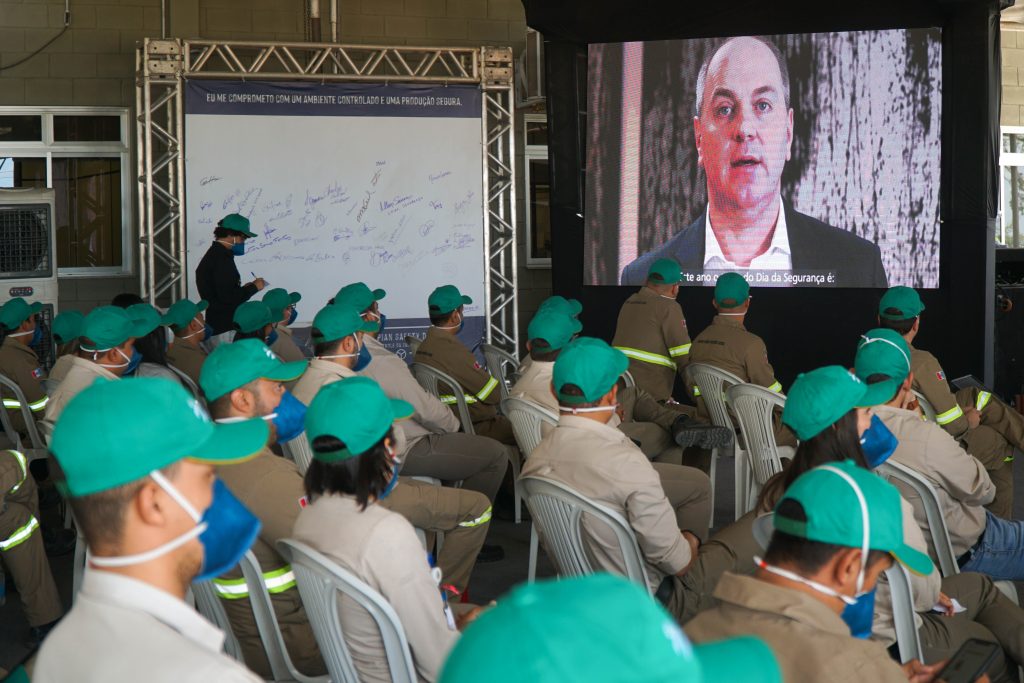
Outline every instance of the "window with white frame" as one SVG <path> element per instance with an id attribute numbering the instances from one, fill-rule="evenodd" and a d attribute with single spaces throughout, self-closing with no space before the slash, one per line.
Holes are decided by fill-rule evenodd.
<path id="1" fill-rule="evenodd" d="M 0 188 L 34 187 L 54 189 L 58 270 L 59 276 L 108 276 L 131 273 L 132 251 L 130 238 L 131 198 L 128 114 L 127 108 L 72 107 L 34 108 L 0 107 Z"/>
<path id="2" fill-rule="evenodd" d="M 525 164 L 525 184 L 527 193 L 525 226 L 527 239 L 527 268 L 551 268 L 550 181 L 548 153 L 547 117 L 542 114 L 528 114 L 524 116 Z"/>

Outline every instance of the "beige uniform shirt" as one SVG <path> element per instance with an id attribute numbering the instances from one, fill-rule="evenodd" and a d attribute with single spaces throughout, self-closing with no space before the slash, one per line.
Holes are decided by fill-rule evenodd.
<path id="1" fill-rule="evenodd" d="M 222 651 L 225 635 L 184 602 L 146 583 L 116 574 L 87 568 L 73 607 L 44 641 L 32 677 L 33 683 L 99 683 L 143 680 L 149 683 L 259 683 L 260 679 Z"/>
<path id="2" fill-rule="evenodd" d="M 537 404 L 559 415 L 559 405 L 552 388 L 553 370 L 554 362 L 538 361 L 532 361 L 524 372 L 521 367 L 520 377 L 510 389 L 509 396 L 525 399 Z M 541 425 L 541 433 L 544 437 L 555 428 L 544 421 Z"/>
<path id="3" fill-rule="evenodd" d="M 969 430 L 969 424 L 962 408 L 958 403 L 956 397 L 950 389 L 945 373 L 935 356 L 928 352 L 917 349 L 911 345 L 911 371 L 914 377 L 913 389 L 921 393 L 934 409 L 936 414 L 936 422 L 954 437 L 961 437 Z"/>
<path id="4" fill-rule="evenodd" d="M 689 362 L 708 364 L 736 375 L 745 382 L 756 384 L 780 393 L 783 387 L 775 378 L 774 371 L 768 360 L 766 347 L 762 339 L 756 335 L 747 331 L 739 318 L 720 314 L 715 317 L 710 325 L 694 339 Z"/>
<path id="5" fill-rule="evenodd" d="M 713 594 L 720 604 L 701 613 L 685 625 L 684 631 L 697 644 L 743 635 L 752 635 L 763 639 L 774 653 L 787 683 L 853 682 L 888 683 L 906 683 L 907 679 L 899 665 L 892 660 L 882 643 L 852 637 L 848 626 L 835 612 L 808 594 L 762 581 L 754 577 L 724 573 Z"/>
<path id="6" fill-rule="evenodd" d="M 198 387 L 201 369 L 207 357 L 207 353 L 200 346 L 193 346 L 176 339 L 167 352 L 167 359 L 170 364 L 190 377 Z"/>
<path id="7" fill-rule="evenodd" d="M 487 370 L 481 367 L 471 352 L 454 336 L 431 327 L 416 352 L 414 361 L 433 367 L 451 376 L 461 386 L 448 388 L 441 387 L 442 391 L 461 391 L 467 401 L 471 418 L 474 423 L 491 420 L 497 416 L 497 406 L 500 402 L 501 394 L 498 388 L 499 380 L 490 375 Z M 446 404 L 455 405 L 455 397 L 442 395 L 441 400 Z"/>
<path id="8" fill-rule="evenodd" d="M 690 358 L 691 342 L 681 307 L 676 300 L 662 296 L 647 287 L 643 287 L 636 293 L 629 297 L 620 310 L 612 344 L 630 358 L 629 369 L 637 385 L 649 393 L 657 400 L 662 401 L 671 398 L 676 372 L 681 376 Z"/>
<path id="9" fill-rule="evenodd" d="M 353 370 L 328 360 L 314 358 L 298 381 L 292 392 L 297 399 L 309 406 L 316 395 L 323 386 L 346 378 L 358 376 Z"/>
<path id="10" fill-rule="evenodd" d="M 47 378 L 53 382 L 58 383 L 62 381 L 73 366 L 73 361 L 76 355 L 72 354 L 65 354 L 57 358 L 54 365 L 51 369 Z"/>
<path id="11" fill-rule="evenodd" d="M 0 372 L 19 386 L 33 415 L 38 419 L 42 417 L 48 401 L 47 395 L 40 382 L 45 376 L 37 355 L 32 348 L 7 336 L 0 345 Z M 19 402 L 11 391 L 0 386 L 0 396 L 16 431 L 24 433 L 26 428 L 22 415 Z"/>
<path id="12" fill-rule="evenodd" d="M 373 503 L 361 512 L 354 498 L 349 496 L 330 495 L 316 499 L 301 512 L 294 529 L 294 538 L 315 548 L 352 573 L 382 595 L 397 613 L 407 637 L 419 681 L 435 681 L 446 657 L 459 636 L 453 624 L 449 625 L 438 583 L 431 574 L 426 553 L 409 522 L 400 515 Z M 378 629 L 372 618 L 350 598 L 340 597 L 339 603 L 350 652 L 361 680 L 384 683 L 391 681 Z"/>
<path id="13" fill-rule="evenodd" d="M 995 488 L 986 469 L 976 458 L 965 451 L 953 437 L 933 423 L 923 420 L 919 413 L 887 406 L 877 406 L 874 411 L 900 442 L 890 459 L 910 468 L 924 477 L 935 487 L 955 555 L 960 556 L 976 544 L 986 527 L 986 512 L 984 506 L 992 502 L 995 496 Z M 912 505 L 917 523 L 923 529 L 929 529 L 923 506 L 914 491 L 897 482 L 893 482 Z M 935 557 L 928 533 L 930 555 Z"/>
<path id="14" fill-rule="evenodd" d="M 99 378 L 118 381 L 119 377 L 96 363 L 75 355 L 72 359 L 72 365 L 65 376 L 51 396 L 45 410 L 45 420 L 55 424 L 60 413 L 73 397 L 90 386 Z"/>
<path id="15" fill-rule="evenodd" d="M 573 489 L 582 495 L 623 515 L 635 532 L 640 549 L 645 557 L 649 588 L 656 590 L 665 575 L 676 574 L 689 564 L 692 558 L 689 545 L 680 532 L 674 510 L 666 497 L 659 476 L 643 452 L 618 429 L 583 417 L 563 414 L 556 429 L 545 437 L 522 466 L 522 477 L 534 476 L 559 482 Z M 584 518 L 585 542 L 598 566 L 613 573 L 624 574 L 625 568 L 616 538 L 605 525 L 589 523 Z"/>
<path id="16" fill-rule="evenodd" d="M 306 360 L 306 355 L 294 340 L 293 333 L 290 329 L 280 324 L 276 329 L 278 333 L 278 337 L 270 348 L 285 362 L 292 362 Z"/>

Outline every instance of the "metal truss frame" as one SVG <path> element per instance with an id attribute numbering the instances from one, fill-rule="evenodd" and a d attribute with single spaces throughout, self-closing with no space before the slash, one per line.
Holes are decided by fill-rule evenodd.
<path id="1" fill-rule="evenodd" d="M 486 341 L 518 354 L 518 332 L 513 63 L 511 47 L 454 48 L 164 39 L 146 38 L 136 48 L 136 119 L 140 260 L 140 284 L 143 297 L 152 303 L 166 305 L 186 296 L 186 230 L 184 164 L 184 84 L 187 79 L 292 80 L 297 81 L 461 84 L 479 84 L 483 94 L 482 130 L 486 326 Z"/>

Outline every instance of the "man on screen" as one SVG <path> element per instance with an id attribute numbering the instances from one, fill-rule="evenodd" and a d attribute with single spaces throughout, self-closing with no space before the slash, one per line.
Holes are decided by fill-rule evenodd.
<path id="1" fill-rule="evenodd" d="M 831 226 L 797 211 L 781 197 L 781 178 L 785 162 L 790 159 L 793 135 L 793 123 L 788 72 L 783 56 L 775 46 L 759 38 L 741 37 L 725 41 L 702 65 L 697 82 L 696 114 L 693 120 L 698 161 L 707 179 L 708 208 L 702 216 L 662 245 L 636 259 L 622 271 L 622 285 L 642 285 L 651 262 L 663 257 L 679 260 L 685 273 L 768 271 L 782 276 L 779 285 L 810 284 L 838 287 L 887 287 L 887 281 L 878 246 L 849 232 Z M 821 276 L 809 281 L 799 276 Z"/>

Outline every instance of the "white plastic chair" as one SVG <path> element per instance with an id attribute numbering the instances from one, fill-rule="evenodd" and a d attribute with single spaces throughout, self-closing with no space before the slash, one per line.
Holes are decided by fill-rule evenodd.
<path id="1" fill-rule="evenodd" d="M 280 444 L 285 455 L 295 463 L 301 475 L 305 476 L 313 457 L 311 447 L 306 437 L 305 432 L 303 432 L 295 438 L 287 442 Z"/>
<path id="2" fill-rule="evenodd" d="M 346 595 L 360 605 L 374 620 L 379 628 L 392 681 L 396 683 L 415 683 L 417 679 L 410 648 L 400 620 L 391 606 L 381 595 L 352 574 L 309 546 L 293 539 L 285 539 L 277 542 L 278 550 L 292 566 L 303 603 L 332 681 L 343 683 L 357 683 L 360 679 L 347 645 L 338 604 L 339 593 Z"/>
<path id="3" fill-rule="evenodd" d="M 457 416 L 462 426 L 463 431 L 468 434 L 475 434 L 467 402 L 460 385 L 455 379 L 442 371 L 422 363 L 414 363 L 410 365 L 410 370 L 417 381 L 427 392 L 441 400 L 442 393 L 440 384 L 446 385 L 450 391 L 449 396 L 454 396 Z"/>
<path id="4" fill-rule="evenodd" d="M 624 564 L 625 576 L 632 581 L 641 585 L 650 593 L 645 567 L 645 562 L 634 533 L 628 522 L 616 512 L 592 502 L 567 486 L 550 480 L 534 477 L 524 477 L 522 482 L 526 503 L 547 549 L 561 576 L 579 576 L 593 574 L 595 570 L 585 548 L 582 525 L 582 518 L 584 513 L 610 528 L 617 538 Z"/>
<path id="5" fill-rule="evenodd" d="M 514 355 L 492 344 L 482 343 L 480 347 L 485 359 L 485 364 L 490 375 L 499 380 L 499 388 L 502 399 L 507 399 L 509 395 L 509 389 L 517 377 L 520 362 Z"/>
<path id="6" fill-rule="evenodd" d="M 508 418 L 512 426 L 514 436 L 525 461 L 542 440 L 542 425 L 547 424 L 554 427 L 558 425 L 558 416 L 542 406 L 523 398 L 510 397 L 502 401 L 502 411 Z M 528 579 L 531 583 L 535 578 L 539 544 L 536 528 L 531 524 Z M 521 484 L 517 476 L 515 483 L 515 520 L 518 524 L 521 519 L 521 503 L 522 497 Z"/>
<path id="7" fill-rule="evenodd" d="M 29 407 L 27 399 L 17 383 L 4 375 L 0 374 L 0 385 L 13 394 L 13 398 L 18 401 L 21 414 L 29 441 L 28 445 L 22 444 L 19 437 L 16 441 L 16 449 L 23 453 L 29 461 L 44 459 L 48 456 L 48 450 L 36 427 L 36 419 Z"/>
<path id="8" fill-rule="evenodd" d="M 909 577 L 905 568 L 899 562 L 895 562 L 885 573 L 890 591 L 892 612 L 898 649 L 901 663 L 906 663 L 915 659 L 923 661 L 923 656 L 919 633 L 917 626 Z"/>
<path id="9" fill-rule="evenodd" d="M 711 365 L 699 363 L 691 363 L 687 368 L 691 381 L 698 389 L 714 425 L 727 428 L 734 436 L 731 447 L 735 462 L 734 474 L 735 486 L 735 520 L 741 516 L 741 511 L 749 497 L 748 485 L 749 479 L 746 454 L 739 446 L 735 437 L 736 429 L 728 410 L 726 392 L 728 388 L 744 383 L 742 379 L 728 372 Z M 714 448 L 711 455 L 709 476 L 712 484 L 711 497 L 712 516 L 714 510 L 716 467 L 720 449 Z"/>
<path id="10" fill-rule="evenodd" d="M 412 335 L 408 335 L 403 338 L 409 350 L 410 358 L 415 356 L 419 346 L 422 342 L 422 339 L 419 338 Z"/>
<path id="11" fill-rule="evenodd" d="M 191 377 L 183 371 L 170 364 L 166 365 L 180 380 L 190 392 L 194 398 L 201 402 L 201 404 L 206 405 L 205 397 Z"/>
<path id="12" fill-rule="evenodd" d="M 785 406 L 786 396 L 758 385 L 745 383 L 729 387 L 726 393 L 729 404 L 732 408 L 746 447 L 749 477 L 746 485 L 747 497 L 741 510 L 736 511 L 739 516 L 753 509 L 760 490 L 768 480 L 783 469 L 782 458 L 792 459 L 795 454 L 795 448 L 778 446 L 775 435 L 774 422 L 775 410 Z"/>
<path id="13" fill-rule="evenodd" d="M 928 400 L 919 392 L 915 390 L 912 392 L 917 400 L 925 419 L 931 422 L 936 422 L 936 412 Z"/>
<path id="14" fill-rule="evenodd" d="M 191 589 L 195 602 L 195 606 L 197 611 L 221 630 L 225 635 L 224 650 L 227 655 L 244 664 L 244 659 L 240 645 L 234 633 L 226 613 L 211 581 L 192 583 Z"/>

